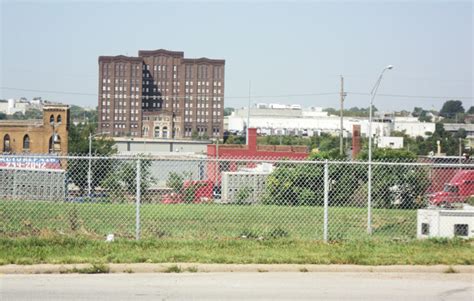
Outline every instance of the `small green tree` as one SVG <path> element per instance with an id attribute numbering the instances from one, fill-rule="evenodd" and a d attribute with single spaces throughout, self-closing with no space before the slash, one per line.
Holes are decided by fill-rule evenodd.
<path id="1" fill-rule="evenodd" d="M 250 187 L 244 186 L 245 187 L 241 187 L 238 191 L 235 198 L 236 198 L 236 203 L 240 205 L 249 203 L 251 201 L 250 196 L 251 198 L 251 192 L 252 192 Z"/>
<path id="2" fill-rule="evenodd" d="M 108 177 L 104 179 L 101 185 L 109 191 L 115 198 L 113 201 L 118 202 L 130 199 L 134 199 L 137 191 L 137 160 L 115 160 L 113 170 L 109 173 Z M 150 170 L 152 161 L 145 158 L 136 158 L 140 160 L 140 194 L 144 200 L 148 197 L 147 191 L 152 185 L 156 183 L 156 179 L 152 175 Z"/>
<path id="3" fill-rule="evenodd" d="M 179 193 L 183 190 L 184 178 L 184 176 L 180 174 L 175 172 L 171 172 L 168 178 L 166 183 L 167 187 L 168 187 L 172 188 L 174 192 Z"/>
<path id="4" fill-rule="evenodd" d="M 195 130 L 193 130 L 191 136 L 192 140 L 197 140 L 199 139 L 199 135 L 197 131 Z"/>

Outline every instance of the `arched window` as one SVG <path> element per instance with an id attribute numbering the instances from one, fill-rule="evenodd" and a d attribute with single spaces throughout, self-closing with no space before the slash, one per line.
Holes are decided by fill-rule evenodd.
<path id="1" fill-rule="evenodd" d="M 29 151 L 30 147 L 30 139 L 28 135 L 25 135 L 23 139 L 23 150 L 25 151 Z"/>
<path id="2" fill-rule="evenodd" d="M 57 117 L 57 122 L 58 124 L 62 123 L 62 117 L 63 116 L 59 115 Z"/>
<path id="3" fill-rule="evenodd" d="M 49 152 L 51 153 L 60 152 L 61 150 L 61 139 L 59 135 L 55 134 L 56 135 L 51 136 L 49 140 Z"/>
<path id="4" fill-rule="evenodd" d="M 51 125 L 54 124 L 54 115 L 51 115 L 50 118 L 50 123 Z"/>
<path id="5" fill-rule="evenodd" d="M 160 136 L 160 127 L 158 126 L 154 128 L 154 136 L 155 138 L 159 138 Z"/>
<path id="6" fill-rule="evenodd" d="M 163 133 L 163 138 L 168 138 L 168 129 L 165 125 L 165 127 L 163 127 L 163 132 L 162 135 Z"/>
<path id="7" fill-rule="evenodd" d="M 148 136 L 148 127 L 143 127 L 143 135 L 144 137 Z"/>
<path id="8" fill-rule="evenodd" d="M 11 152 L 10 136 L 7 134 L 6 134 L 3 139 L 3 152 Z"/>

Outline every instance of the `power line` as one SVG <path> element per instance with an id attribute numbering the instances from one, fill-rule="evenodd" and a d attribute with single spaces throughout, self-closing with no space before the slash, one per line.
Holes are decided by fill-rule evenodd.
<path id="1" fill-rule="evenodd" d="M 377 97 L 381 96 L 384 97 L 388 97 L 409 98 L 430 99 L 434 98 L 439 99 L 474 99 L 474 97 L 470 96 L 435 96 L 415 95 L 410 95 L 390 94 L 377 94 Z M 370 96 L 371 94 L 370 93 L 356 92 L 347 92 L 348 94 L 359 95 Z"/>
<path id="2" fill-rule="evenodd" d="M 46 93 L 57 94 L 72 95 L 95 96 L 97 97 L 99 94 L 79 92 L 62 91 L 52 90 L 46 90 L 26 89 L 7 87 L 0 87 L 0 89 L 5 90 L 10 90 L 26 92 Z M 337 92 L 325 92 L 321 93 L 316 93 L 294 94 L 270 95 L 260 95 L 252 96 L 252 98 L 268 98 L 291 97 L 296 97 L 313 96 L 336 95 L 339 93 Z M 223 98 L 230 99 L 247 99 L 249 96 L 226 96 Z M 163 95 L 159 97 L 185 98 L 189 96 L 181 96 Z M 205 97 L 215 96 L 211 94 L 200 94 L 192 96 Z M 106 94 L 112 94 L 111 92 Z"/>
<path id="3" fill-rule="evenodd" d="M 17 88 L 9 87 L 0 87 L 0 89 L 5 90 L 9 90 L 27 92 L 44 93 L 57 94 L 70 95 L 93 96 L 98 97 L 99 94 L 95 93 L 76 92 L 68 91 L 48 90 L 26 89 Z M 379 94 L 376 96 L 383 97 L 412 98 L 423 99 L 464 99 L 468 100 L 470 99 L 474 99 L 474 97 L 470 96 L 435 96 L 417 95 L 395 94 Z M 258 95 L 252 96 L 253 99 L 264 98 L 274 98 L 297 97 L 320 96 L 339 95 L 339 92 L 322 92 L 320 93 L 307 93 L 291 94 L 269 95 Z M 349 95 L 357 95 L 370 96 L 370 93 L 360 92 L 345 92 Z M 225 96 L 224 99 L 247 99 L 248 95 L 246 96 Z M 189 97 L 187 96 L 179 96 L 163 95 L 160 97 L 168 97 L 175 98 L 179 99 Z M 215 95 L 209 94 L 201 94 L 197 95 L 192 95 L 199 97 L 209 97 Z"/>

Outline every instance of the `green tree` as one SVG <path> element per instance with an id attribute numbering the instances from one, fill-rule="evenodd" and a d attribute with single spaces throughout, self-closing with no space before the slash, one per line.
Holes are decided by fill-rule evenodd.
<path id="1" fill-rule="evenodd" d="M 474 106 L 471 106 L 467 111 L 466 113 L 469 114 L 474 114 Z"/>
<path id="2" fill-rule="evenodd" d="M 418 119 L 421 122 L 432 122 L 432 116 L 428 115 L 429 112 L 424 110 L 420 113 L 420 115 Z"/>
<path id="3" fill-rule="evenodd" d="M 41 110 L 33 108 L 30 108 L 25 111 L 25 119 L 42 119 L 43 117 L 43 112 Z"/>
<path id="4" fill-rule="evenodd" d="M 91 124 L 80 124 L 76 126 L 74 124 L 70 124 L 68 138 L 68 149 L 71 154 L 81 156 L 85 156 L 89 154 L 89 134 L 95 132 L 95 126 Z M 89 159 L 85 157 L 81 158 L 68 159 L 68 178 L 80 189 L 81 193 L 86 192 L 88 187 L 88 181 Z M 101 158 L 99 159 L 91 159 L 91 187 L 92 191 L 107 177 L 113 168 L 114 160 L 112 159 Z M 93 155 L 103 157 L 112 155 L 116 153 L 113 140 L 103 137 L 95 137 L 92 142 L 91 149 Z"/>
<path id="5" fill-rule="evenodd" d="M 414 107 L 414 109 L 412 113 L 413 116 L 415 117 L 419 117 L 424 110 L 422 109 L 424 108 L 418 107 Z"/>
<path id="6" fill-rule="evenodd" d="M 184 176 L 180 174 L 175 172 L 171 172 L 169 175 L 169 176 L 166 183 L 167 187 L 168 187 L 172 188 L 175 193 L 180 193 L 183 189 L 184 180 Z"/>
<path id="7" fill-rule="evenodd" d="M 1 112 L 0 113 L 0 120 L 6 120 L 7 119 L 7 115 L 5 113 Z"/>
<path id="8" fill-rule="evenodd" d="M 464 113 L 465 111 L 461 101 L 459 100 L 447 100 L 443 105 L 440 111 L 441 116 L 446 118 L 455 119 L 457 114 Z"/>
<path id="9" fill-rule="evenodd" d="M 192 140 L 197 140 L 199 139 L 199 135 L 197 131 L 195 130 L 193 130 L 191 136 Z"/>
<path id="10" fill-rule="evenodd" d="M 150 170 L 152 161 L 147 158 L 138 158 L 131 160 L 115 160 L 112 169 L 106 178 L 102 181 L 101 186 L 107 189 L 113 198 L 112 202 L 123 202 L 129 200 L 134 200 L 137 192 L 137 160 L 140 159 L 140 194 L 145 201 L 149 197 L 148 190 L 151 186 L 156 183 L 156 179 L 152 175 Z"/>
<path id="11" fill-rule="evenodd" d="M 428 172 L 427 167 L 404 164 L 396 165 L 382 164 L 382 165 L 372 165 L 372 194 L 373 206 L 377 208 L 395 208 L 406 209 L 415 208 L 423 205 L 421 201 L 430 183 L 428 176 Z M 407 150 L 385 149 L 380 148 L 374 151 L 372 156 L 374 161 L 389 162 L 416 162 L 417 158 L 416 154 Z M 363 160 L 368 158 L 367 151 L 360 154 Z"/>
<path id="12" fill-rule="evenodd" d="M 231 113 L 235 111 L 235 109 L 231 107 L 227 107 L 225 108 L 224 109 L 224 116 L 228 116 L 232 114 Z"/>

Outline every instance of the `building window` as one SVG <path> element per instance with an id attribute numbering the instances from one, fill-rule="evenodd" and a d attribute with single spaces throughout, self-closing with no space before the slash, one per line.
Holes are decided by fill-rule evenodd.
<path id="1" fill-rule="evenodd" d="M 59 115 L 57 117 L 57 123 L 60 124 L 62 123 L 62 117 L 63 116 Z"/>
<path id="2" fill-rule="evenodd" d="M 59 135 L 55 134 L 56 135 L 51 136 L 49 140 L 49 153 L 61 152 L 61 139 Z"/>
<path id="3" fill-rule="evenodd" d="M 168 138 L 168 130 L 166 126 L 164 127 L 163 128 L 163 138 Z"/>
<path id="4" fill-rule="evenodd" d="M 10 136 L 7 133 L 4 137 L 3 142 L 3 152 L 7 153 L 10 152 L 11 152 Z"/>
<path id="5" fill-rule="evenodd" d="M 160 126 L 159 128 L 158 126 L 154 128 L 154 136 L 155 138 L 159 138 L 160 136 Z"/>
<path id="6" fill-rule="evenodd" d="M 429 235 L 429 224 L 427 223 L 422 223 L 421 226 L 421 234 L 424 235 Z"/>
<path id="7" fill-rule="evenodd" d="M 51 125 L 54 124 L 54 115 L 51 115 L 50 118 L 50 123 Z"/>
<path id="8" fill-rule="evenodd" d="M 28 135 L 25 135 L 23 139 L 23 150 L 25 151 L 29 151 L 30 147 L 30 139 Z"/>
<path id="9" fill-rule="evenodd" d="M 468 236 L 469 230 L 468 224 L 455 224 L 454 227 L 454 235 L 457 236 Z"/>

